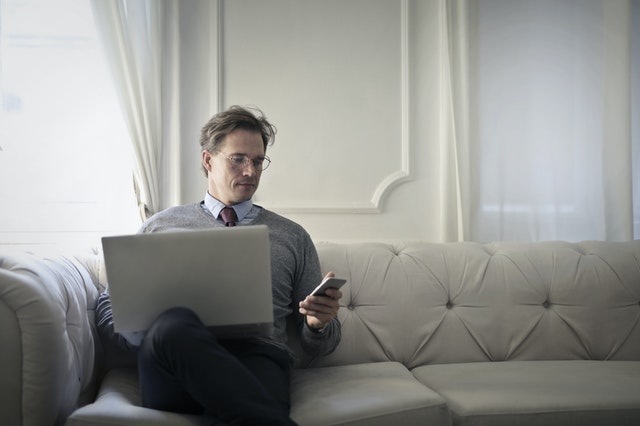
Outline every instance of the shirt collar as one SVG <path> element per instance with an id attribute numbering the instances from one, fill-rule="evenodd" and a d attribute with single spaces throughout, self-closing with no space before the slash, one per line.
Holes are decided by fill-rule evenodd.
<path id="1" fill-rule="evenodd" d="M 220 212 L 226 205 L 211 195 L 207 191 L 205 195 L 204 202 L 205 206 L 212 214 L 216 220 L 219 216 Z M 241 222 L 247 215 L 251 211 L 253 204 L 251 199 L 244 202 L 231 206 L 235 211 L 238 218 L 238 222 Z"/>

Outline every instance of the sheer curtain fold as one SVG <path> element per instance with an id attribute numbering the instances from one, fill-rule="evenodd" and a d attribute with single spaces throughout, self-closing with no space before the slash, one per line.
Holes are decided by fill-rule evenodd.
<path id="1" fill-rule="evenodd" d="M 632 181 L 633 201 L 634 223 L 634 239 L 640 239 L 640 0 L 633 0 L 631 6 L 631 68 L 632 81 L 631 82 L 631 113 L 632 121 L 631 125 L 632 139 Z"/>
<path id="2" fill-rule="evenodd" d="M 134 180 L 141 214 L 143 219 L 160 210 L 161 204 L 160 176 L 163 147 L 162 122 L 162 91 L 163 1 L 92 0 L 94 16 L 118 92 L 120 102 L 134 148 L 135 160 Z"/>
<path id="3" fill-rule="evenodd" d="M 468 201 L 470 197 L 469 188 L 470 169 L 469 158 L 469 109 L 470 101 L 468 87 L 468 7 L 467 0 L 443 0 L 441 22 L 442 26 L 441 37 L 442 88 L 441 103 L 442 120 L 441 125 L 442 131 L 440 143 L 441 147 L 441 190 L 443 241 L 463 241 L 469 238 L 470 206 Z"/>
<path id="4" fill-rule="evenodd" d="M 603 63 L 608 65 L 603 67 L 603 110 L 602 159 L 604 174 L 604 192 L 603 201 L 606 213 L 605 237 L 615 239 L 631 239 L 633 235 L 633 202 L 631 112 L 631 20 L 631 1 L 619 0 L 602 6 L 603 14 Z M 613 205 L 616 208 L 606 208 Z"/>
<path id="5" fill-rule="evenodd" d="M 467 240 L 483 241 L 500 240 L 627 240 L 633 238 L 632 120 L 630 95 L 631 85 L 631 1 L 575 0 L 529 2 L 524 0 L 447 0 L 444 19 L 448 67 L 443 79 L 449 90 L 443 100 L 445 128 L 449 129 L 443 142 L 451 155 L 449 169 L 457 173 L 446 175 L 444 190 L 457 195 L 455 212 L 459 218 L 458 235 Z"/>

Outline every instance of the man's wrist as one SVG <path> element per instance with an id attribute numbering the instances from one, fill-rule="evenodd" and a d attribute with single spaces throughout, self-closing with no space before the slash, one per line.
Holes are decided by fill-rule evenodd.
<path id="1" fill-rule="evenodd" d="M 328 327 L 329 323 L 326 323 L 324 324 L 320 327 L 318 328 L 310 326 L 305 316 L 305 322 L 307 326 L 312 332 L 317 334 L 321 334 L 325 332 L 327 327 Z"/>

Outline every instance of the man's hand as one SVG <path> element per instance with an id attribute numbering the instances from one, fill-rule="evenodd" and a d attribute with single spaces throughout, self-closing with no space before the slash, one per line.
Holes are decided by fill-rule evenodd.
<path id="1" fill-rule="evenodd" d="M 337 289 L 328 289 L 325 296 L 307 296 L 304 300 L 299 303 L 299 312 L 306 317 L 306 322 L 309 327 L 313 329 L 320 329 L 331 321 L 337 314 L 340 306 L 338 301 L 342 296 L 342 292 Z M 329 272 L 324 278 L 335 276 L 333 272 Z"/>

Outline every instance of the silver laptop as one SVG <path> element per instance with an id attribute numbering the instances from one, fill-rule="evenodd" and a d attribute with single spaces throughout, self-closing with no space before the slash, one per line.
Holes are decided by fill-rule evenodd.
<path id="1" fill-rule="evenodd" d="M 161 312 L 173 307 L 189 307 L 219 337 L 232 338 L 271 334 L 273 327 L 273 310 L 271 284 L 270 246 L 267 227 L 263 225 L 197 230 L 190 230 L 107 237 L 102 237 L 102 243 L 113 313 L 114 327 L 117 332 L 146 331 Z"/>

